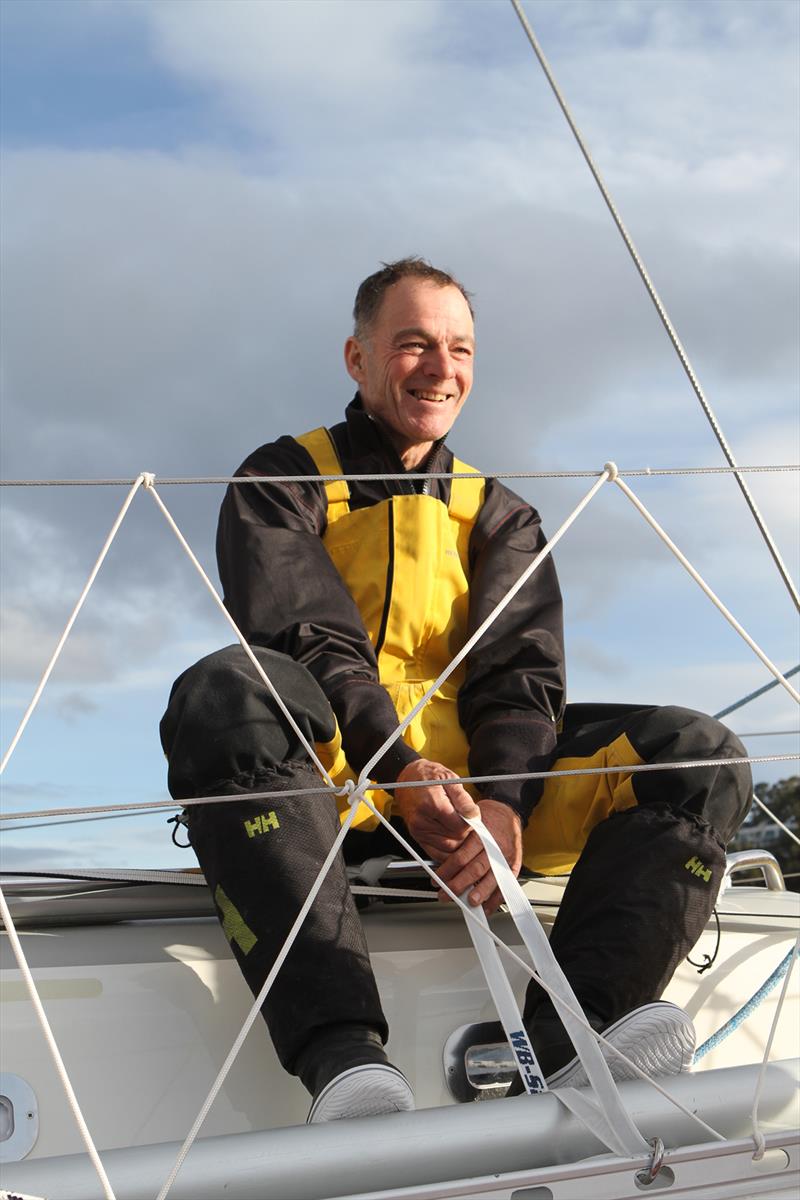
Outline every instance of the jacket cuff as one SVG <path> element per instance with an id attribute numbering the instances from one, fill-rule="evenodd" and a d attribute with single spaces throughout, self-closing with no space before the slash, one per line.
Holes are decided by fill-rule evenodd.
<path id="1" fill-rule="evenodd" d="M 488 721 L 473 732 L 470 743 L 469 768 L 471 775 L 504 775 L 548 770 L 556 743 L 556 725 L 545 717 L 537 718 L 514 713 Z M 499 779 L 495 782 L 479 785 L 481 795 L 507 804 L 520 816 L 524 829 L 534 807 L 542 796 L 544 780 Z"/>
<path id="2" fill-rule="evenodd" d="M 397 727 L 399 722 L 392 700 L 381 685 L 367 680 L 351 680 L 328 697 L 339 723 L 343 747 L 348 763 L 358 773 Z M 411 748 L 399 736 L 370 772 L 372 779 L 379 783 L 394 783 L 400 773 L 407 764 L 421 757 Z"/>

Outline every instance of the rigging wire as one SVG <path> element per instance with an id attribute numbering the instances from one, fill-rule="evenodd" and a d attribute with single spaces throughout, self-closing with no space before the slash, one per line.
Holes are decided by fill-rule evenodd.
<path id="1" fill-rule="evenodd" d="M 778 685 L 778 680 L 772 680 L 739 700 L 713 715 L 715 719 L 720 719 L 739 709 L 760 696 L 771 690 Z M 800 671 L 800 663 L 790 670 L 784 673 L 784 678 L 788 679 Z M 746 735 L 740 734 L 739 737 L 748 736 L 759 736 L 754 734 Z"/>
<path id="2" fill-rule="evenodd" d="M 520 0 L 511 0 L 512 5 L 573 135 L 642 280 L 681 363 L 691 386 L 708 420 L 727 461 L 733 470 L 739 487 L 796 608 L 800 611 L 800 595 L 736 462 L 731 449 L 701 386 L 684 348 L 634 243 L 594 162 L 525 13 Z"/>
<path id="3" fill-rule="evenodd" d="M 800 845 L 800 838 L 786 825 L 777 817 L 775 813 L 754 794 L 753 797 L 754 802 L 766 813 L 773 822 L 797 844 Z"/>
<path id="4" fill-rule="evenodd" d="M 393 480 L 414 481 L 458 479 L 476 477 L 490 479 L 551 479 L 598 478 L 603 471 L 590 470 L 512 471 L 476 471 L 468 472 L 385 472 L 360 474 L 247 476 L 161 477 L 151 473 L 144 473 L 160 486 L 278 484 L 309 482 L 323 483 L 344 480 L 350 481 L 373 482 Z M 718 475 L 741 473 L 800 473 L 800 464 L 767 464 L 732 467 L 715 466 L 695 467 L 659 468 L 652 467 L 620 469 L 618 474 L 627 477 Z M 117 477 L 93 479 L 0 479 L 0 487 L 98 487 L 131 486 L 136 479 Z"/>
<path id="5" fill-rule="evenodd" d="M 548 771 L 512 773 L 481 776 L 452 776 L 447 783 L 483 784 L 501 781 L 543 779 L 593 775 L 602 776 L 625 773 L 630 774 L 711 767 L 798 761 L 800 753 L 793 754 L 696 759 L 672 762 L 587 767 Z M 25 811 L 17 813 L 0 813 L 0 823 L 17 820 L 46 820 L 50 818 L 90 816 L 101 813 L 112 813 L 118 815 L 165 812 L 184 807 L 242 802 L 242 795 L 219 795 L 173 800 L 130 802 L 114 805 L 101 805 Z M 253 802 L 269 800 L 279 795 L 283 797 L 313 796 L 325 793 L 334 795 L 341 794 L 341 789 L 322 785 L 316 788 L 284 790 L 279 793 L 268 791 L 248 792 L 246 799 Z M 403 782 L 368 783 L 370 790 L 392 791 L 399 788 L 410 789 L 430 786 L 429 779 Z"/>

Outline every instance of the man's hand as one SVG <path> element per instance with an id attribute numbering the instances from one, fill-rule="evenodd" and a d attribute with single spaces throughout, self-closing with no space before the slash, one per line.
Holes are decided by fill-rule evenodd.
<path id="1" fill-rule="evenodd" d="M 476 817 L 479 812 L 478 807 L 461 784 L 455 783 L 448 784 L 447 780 L 456 778 L 455 773 L 441 764 L 425 759 L 419 759 L 408 764 L 398 775 L 397 782 L 430 781 L 430 787 L 396 788 L 394 806 L 412 836 L 437 863 L 445 860 L 464 843 L 471 831 L 460 816 Z"/>
<path id="2" fill-rule="evenodd" d="M 470 830 L 467 839 L 440 864 L 437 874 L 459 896 L 472 885 L 468 900 L 473 907 L 483 904 L 487 916 L 492 914 L 503 900 L 490 867 L 483 845 L 475 832 Z M 520 818 L 508 805 L 489 799 L 483 799 L 478 804 L 482 820 L 494 837 L 515 877 L 520 870 L 522 859 L 522 826 Z M 439 900 L 448 901 L 449 897 L 442 891 Z"/>

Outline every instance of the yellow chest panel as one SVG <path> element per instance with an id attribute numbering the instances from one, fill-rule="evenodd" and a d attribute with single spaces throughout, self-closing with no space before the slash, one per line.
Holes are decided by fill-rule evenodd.
<path id="1" fill-rule="evenodd" d="M 470 535 L 483 502 L 485 481 L 476 474 L 473 478 L 453 479 L 449 506 L 429 495 L 397 495 L 367 508 L 351 511 L 347 481 L 327 481 L 328 524 L 322 539 L 325 547 L 357 606 L 377 656 L 380 680 L 390 695 L 402 720 L 467 640 Z M 456 696 L 465 671 L 462 663 L 405 731 L 404 740 L 420 753 L 466 774 L 467 743 L 457 719 Z M 295 439 L 310 453 L 321 475 L 338 474 L 342 468 L 327 430 L 319 429 Z M 453 472 L 473 472 L 472 468 L 456 460 Z"/>

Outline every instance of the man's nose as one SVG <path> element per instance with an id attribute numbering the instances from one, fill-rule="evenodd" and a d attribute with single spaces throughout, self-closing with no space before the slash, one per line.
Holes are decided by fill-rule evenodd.
<path id="1" fill-rule="evenodd" d="M 453 378 L 454 366 L 452 357 L 447 346 L 442 345 L 429 348 L 424 357 L 424 372 L 432 378 L 445 379 Z"/>

